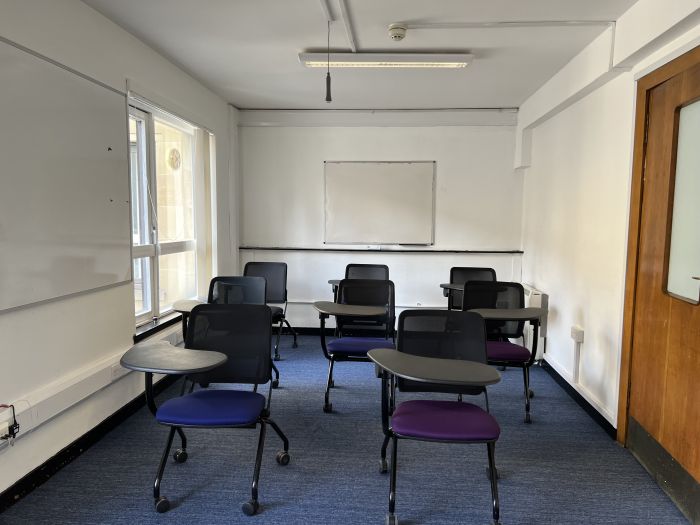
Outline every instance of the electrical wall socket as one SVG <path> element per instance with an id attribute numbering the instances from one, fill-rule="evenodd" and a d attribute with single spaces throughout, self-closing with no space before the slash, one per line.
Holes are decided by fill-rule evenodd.
<path id="1" fill-rule="evenodd" d="M 584 331 L 582 327 L 575 325 L 571 327 L 571 338 L 577 343 L 583 343 L 584 339 Z"/>

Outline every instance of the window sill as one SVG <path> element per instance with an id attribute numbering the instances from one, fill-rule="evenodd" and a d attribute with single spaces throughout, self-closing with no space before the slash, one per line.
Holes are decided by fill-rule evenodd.
<path id="1" fill-rule="evenodd" d="M 152 321 L 136 328 L 133 338 L 134 343 L 137 343 L 171 326 L 181 321 L 182 317 L 182 314 L 176 312 L 172 312 L 159 318 L 158 320 Z"/>

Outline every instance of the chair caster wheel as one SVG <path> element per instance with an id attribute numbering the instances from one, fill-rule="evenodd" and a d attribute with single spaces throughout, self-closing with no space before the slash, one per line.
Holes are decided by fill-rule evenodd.
<path id="1" fill-rule="evenodd" d="M 281 359 L 280 355 L 275 355 L 273 359 L 275 361 L 280 361 Z"/>
<path id="2" fill-rule="evenodd" d="M 290 460 L 290 456 L 288 452 L 286 451 L 279 451 L 276 456 L 276 460 L 279 465 L 285 466 L 289 464 Z"/>
<path id="3" fill-rule="evenodd" d="M 176 463 L 183 463 L 187 461 L 188 457 L 188 453 L 183 449 L 177 449 L 173 454 L 173 458 Z"/>
<path id="4" fill-rule="evenodd" d="M 498 369 L 500 371 L 504 371 L 506 370 L 506 366 L 499 366 Z"/>
<path id="5" fill-rule="evenodd" d="M 293 343 L 292 348 L 298 348 L 298 344 L 296 340 Z"/>
<path id="6" fill-rule="evenodd" d="M 525 423 L 530 424 L 532 423 L 531 417 L 529 413 L 527 413 L 525 417 Z"/>
<path id="7" fill-rule="evenodd" d="M 327 413 L 331 413 L 332 411 L 332 404 L 330 403 L 326 403 L 328 404 L 324 404 L 323 409 L 324 412 Z"/>
<path id="8" fill-rule="evenodd" d="M 388 472 L 388 464 L 386 459 L 380 459 L 380 473 L 384 474 Z"/>
<path id="9" fill-rule="evenodd" d="M 163 496 L 161 496 L 155 500 L 155 508 L 158 513 L 163 513 L 167 512 L 170 508 L 170 504 L 168 499 Z"/>
<path id="10" fill-rule="evenodd" d="M 273 389 L 277 389 L 279 386 L 279 381 L 280 380 L 276 379 L 272 381 L 272 387 Z"/>
<path id="11" fill-rule="evenodd" d="M 535 394 L 533 390 L 529 390 L 529 398 L 531 399 L 535 397 Z"/>
<path id="12" fill-rule="evenodd" d="M 249 516 L 253 516 L 259 511 L 260 507 L 258 501 L 254 500 L 250 500 L 242 505 L 242 510 L 245 515 Z"/>
<path id="13" fill-rule="evenodd" d="M 394 514 L 388 514 L 386 518 L 386 525 L 399 525 L 398 517 Z"/>

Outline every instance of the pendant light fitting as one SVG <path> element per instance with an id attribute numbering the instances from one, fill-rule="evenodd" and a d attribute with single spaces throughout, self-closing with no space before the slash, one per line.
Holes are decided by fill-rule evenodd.
<path id="1" fill-rule="evenodd" d="M 326 87 L 326 94 L 325 101 L 328 103 L 332 102 L 331 91 L 330 61 L 330 19 L 327 22 L 327 64 Z"/>

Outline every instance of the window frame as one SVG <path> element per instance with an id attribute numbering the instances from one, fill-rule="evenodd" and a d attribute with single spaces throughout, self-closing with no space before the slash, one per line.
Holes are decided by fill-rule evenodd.
<path id="1" fill-rule="evenodd" d="M 142 275 L 142 280 L 149 285 L 150 306 L 147 310 L 135 316 L 136 325 L 138 326 L 158 318 L 158 302 L 157 283 L 158 276 L 157 251 L 154 236 L 154 211 L 157 205 L 153 178 L 150 174 L 154 170 L 155 160 L 152 155 L 154 140 L 152 116 L 147 112 L 130 104 L 128 108 L 129 112 L 129 120 L 136 120 L 137 139 L 135 143 L 137 150 L 138 171 L 136 177 L 140 192 L 145 193 L 140 195 L 142 200 L 140 208 L 135 214 L 142 230 L 140 244 L 134 244 L 132 223 L 132 266 L 137 259 L 149 259 L 149 271 L 147 277 Z M 130 163 L 130 178 L 133 169 Z M 131 212 L 134 218 L 133 202 Z M 129 143 L 131 149 L 132 143 L 130 138 Z M 130 153 L 129 158 L 130 162 L 132 158 Z"/>
<path id="2" fill-rule="evenodd" d="M 140 191 L 145 190 L 137 217 L 141 231 L 141 244 L 135 245 L 132 226 L 132 267 L 136 260 L 144 258 L 149 260 L 150 309 L 135 316 L 135 322 L 137 327 L 170 314 L 174 311 L 170 308 L 161 312 L 160 289 L 160 256 L 181 253 L 193 252 L 195 257 L 194 286 L 198 290 L 200 264 L 198 242 L 201 230 L 198 224 L 198 213 L 196 197 L 197 191 L 197 177 L 193 174 L 192 189 L 194 202 L 193 219 L 193 239 L 160 242 L 158 236 L 158 222 L 157 177 L 155 123 L 156 119 L 164 123 L 192 136 L 192 152 L 194 164 L 197 153 L 197 135 L 198 127 L 180 118 L 130 96 L 128 106 L 128 118 L 137 120 L 137 159 L 139 163 L 137 178 L 145 177 L 145 181 L 140 187 Z M 143 142 L 139 146 L 139 120 L 143 123 L 141 127 Z M 132 143 L 129 137 L 130 154 L 129 158 L 131 179 L 131 151 Z"/>

